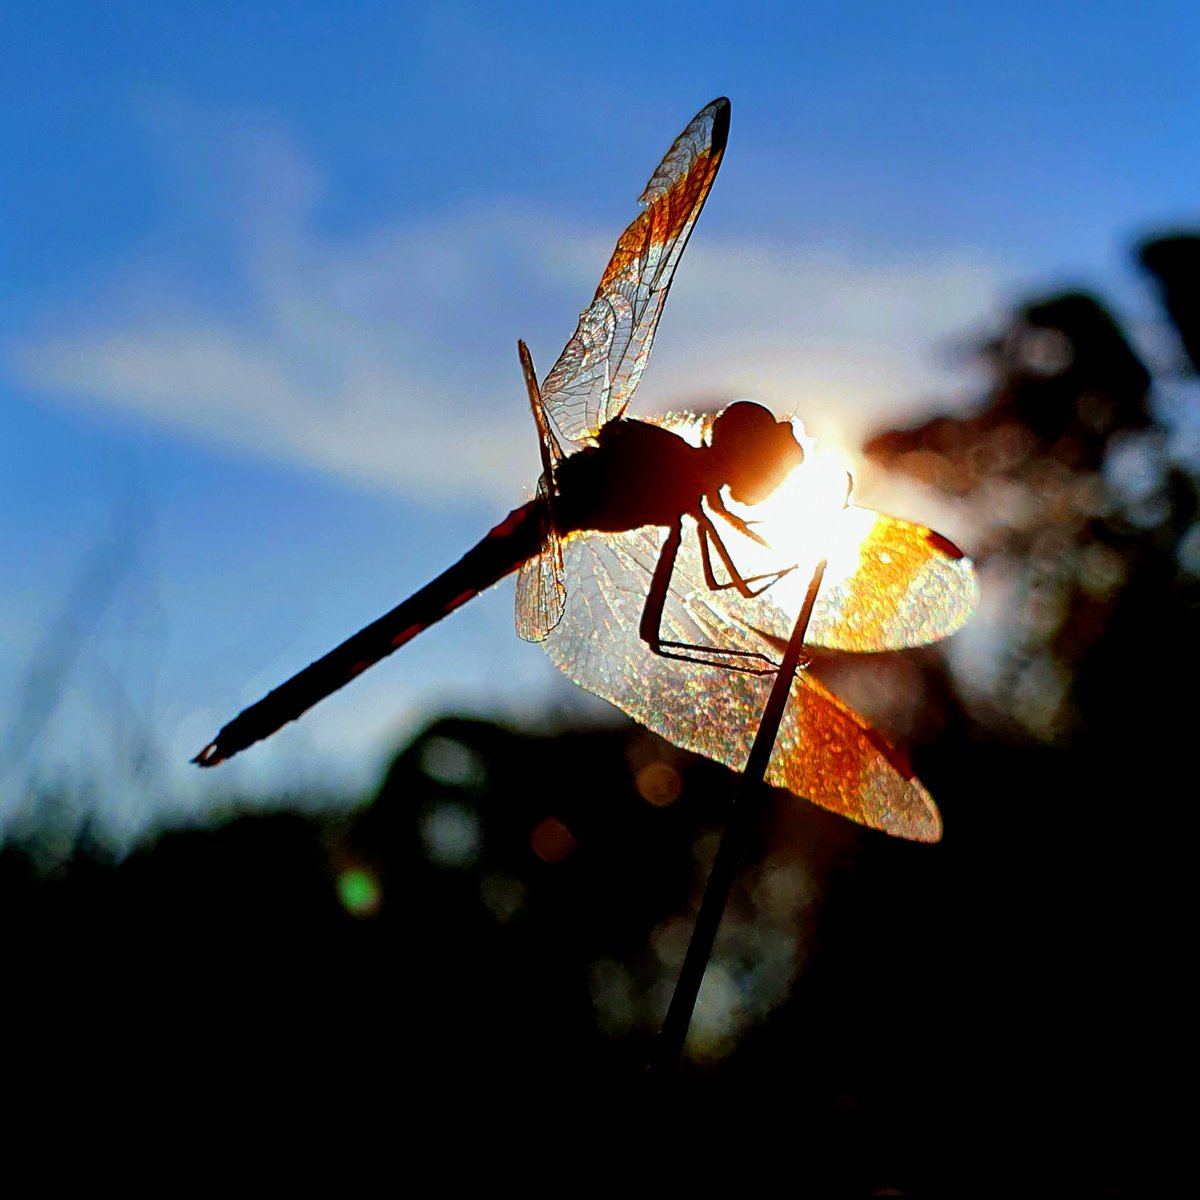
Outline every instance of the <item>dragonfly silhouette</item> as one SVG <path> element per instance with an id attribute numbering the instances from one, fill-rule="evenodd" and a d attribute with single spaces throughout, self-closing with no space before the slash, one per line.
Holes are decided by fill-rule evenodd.
<path id="1" fill-rule="evenodd" d="M 514 510 L 445 573 L 232 719 L 193 761 L 209 768 L 267 737 L 503 577 L 517 570 L 516 625 L 522 639 L 543 642 L 559 669 L 677 743 L 741 767 L 788 617 L 763 594 L 793 569 L 785 563 L 750 576 L 741 572 L 727 542 L 761 550 L 768 543 L 736 509 L 761 503 L 805 458 L 792 425 L 752 402 L 733 404 L 706 424 L 698 445 L 681 427 L 624 417 L 645 366 L 673 275 L 720 166 L 729 130 L 730 102 L 721 97 L 701 110 L 673 143 L 641 195 L 642 210 L 621 236 L 578 328 L 539 387 L 527 346 L 519 342 L 520 358 L 540 442 L 543 471 L 535 499 Z M 975 603 L 975 577 L 969 563 L 950 543 L 922 527 L 873 513 L 855 570 L 823 593 L 810 625 L 810 643 L 851 650 L 891 649 L 933 641 L 962 625 Z M 936 840 L 940 826 L 933 803 L 902 760 L 863 720 L 801 672 L 768 778 L 852 818 L 906 837 Z"/>

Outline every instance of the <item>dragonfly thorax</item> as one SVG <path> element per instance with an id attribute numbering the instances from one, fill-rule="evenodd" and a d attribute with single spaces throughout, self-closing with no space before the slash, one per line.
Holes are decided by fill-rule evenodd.
<path id="1" fill-rule="evenodd" d="M 619 419 L 602 426 L 596 444 L 567 457 L 559 466 L 555 476 L 557 495 L 554 502 L 554 518 L 560 534 L 583 530 L 621 532 L 649 525 L 674 526 L 682 513 L 695 511 L 707 489 L 706 457 L 711 451 L 690 445 L 675 432 L 654 424 L 630 419 Z"/>
<path id="2" fill-rule="evenodd" d="M 743 504 L 757 504 L 770 495 L 790 472 L 803 461 L 804 453 L 789 421 L 776 419 L 764 406 L 748 401 L 741 401 L 729 406 L 714 419 L 711 432 L 710 451 L 712 458 L 710 469 L 728 487 L 733 500 Z"/>

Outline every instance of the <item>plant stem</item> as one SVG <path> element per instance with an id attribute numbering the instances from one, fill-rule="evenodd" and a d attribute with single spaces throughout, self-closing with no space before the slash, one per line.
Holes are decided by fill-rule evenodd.
<path id="1" fill-rule="evenodd" d="M 672 999 L 650 1059 L 646 1077 L 648 1083 L 660 1087 L 667 1086 L 678 1064 L 699 990 L 755 812 L 764 797 L 760 789 L 804 647 L 804 639 L 826 566 L 824 559 L 817 565 L 782 659 L 745 766 L 734 793 L 732 811 L 716 855 Z"/>

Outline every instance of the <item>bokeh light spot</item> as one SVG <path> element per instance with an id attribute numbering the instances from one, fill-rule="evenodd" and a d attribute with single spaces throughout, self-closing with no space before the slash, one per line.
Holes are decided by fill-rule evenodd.
<path id="1" fill-rule="evenodd" d="M 448 737 L 436 736 L 427 739 L 421 749 L 421 767 L 425 774 L 437 782 L 449 787 L 474 790 L 483 787 L 487 779 L 486 768 L 475 751 L 460 741 Z"/>
<path id="2" fill-rule="evenodd" d="M 376 876 L 369 869 L 361 867 L 353 867 L 342 871 L 337 878 L 336 884 L 338 897 L 343 907 L 352 915 L 358 917 L 366 917 L 374 915 L 380 908 L 382 900 L 382 889 Z"/>
<path id="3" fill-rule="evenodd" d="M 692 1058 L 709 1060 L 722 1057 L 733 1048 L 739 1031 L 746 1019 L 742 995 L 736 979 L 726 967 L 719 962 L 711 961 L 704 975 L 686 1042 L 686 1051 Z"/>
<path id="4" fill-rule="evenodd" d="M 1081 586 L 1092 596 L 1102 598 L 1112 594 L 1124 582 L 1127 573 L 1125 559 L 1115 551 L 1100 543 L 1092 543 L 1081 550 L 1078 560 L 1078 576 Z"/>
<path id="5" fill-rule="evenodd" d="M 637 1025 L 639 1015 L 638 986 L 629 969 L 622 964 L 611 959 L 605 959 L 592 964 L 589 972 L 591 996 L 599 1027 L 606 1036 L 616 1038 L 625 1036 Z"/>
<path id="6" fill-rule="evenodd" d="M 556 816 L 548 816 L 536 825 L 530 834 L 530 845 L 535 855 L 545 863 L 556 864 L 565 860 L 578 846 L 578 840 L 568 827 Z"/>
<path id="7" fill-rule="evenodd" d="M 635 779 L 635 784 L 640 796 L 650 804 L 656 807 L 667 807 L 677 800 L 682 791 L 683 783 L 680 773 L 674 766 L 662 761 L 655 761 L 645 765 L 638 770 Z"/>
<path id="8" fill-rule="evenodd" d="M 525 906 L 526 890 L 525 885 L 519 880 L 502 873 L 489 873 L 480 883 L 480 898 L 499 924 L 505 925 L 515 918 Z"/>
<path id="9" fill-rule="evenodd" d="M 1181 569 L 1194 578 L 1200 578 L 1200 522 L 1191 526 L 1180 540 L 1176 548 L 1176 557 Z"/>
<path id="10" fill-rule="evenodd" d="M 443 802 L 434 806 L 423 818 L 420 828 L 421 836 L 428 858 L 439 866 L 460 868 L 470 866 L 479 856 L 482 844 L 482 832 L 477 814 L 466 805 L 450 802 Z"/>
<path id="11" fill-rule="evenodd" d="M 1113 438 L 1109 444 L 1104 463 L 1104 476 L 1110 487 L 1130 506 L 1144 502 L 1156 494 L 1163 486 L 1166 463 L 1164 440 L 1160 432 L 1155 430 L 1124 433 Z"/>

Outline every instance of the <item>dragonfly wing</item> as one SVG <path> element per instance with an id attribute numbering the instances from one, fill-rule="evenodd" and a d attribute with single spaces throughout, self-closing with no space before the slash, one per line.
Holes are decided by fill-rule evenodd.
<path id="1" fill-rule="evenodd" d="M 673 274 L 719 168 L 728 135 L 730 103 L 722 97 L 702 109 L 677 138 L 653 174 L 639 201 L 646 207 L 621 235 L 590 306 L 582 314 L 576 331 L 541 386 L 544 408 L 565 441 L 590 441 L 604 424 L 620 416 L 625 410 L 644 369 Z"/>
<path id="2" fill-rule="evenodd" d="M 860 653 L 898 650 L 930 644 L 954 633 L 967 622 L 979 600 L 979 582 L 972 563 L 951 542 L 926 527 L 857 506 L 843 509 L 829 525 L 827 537 L 807 537 L 801 561 L 824 552 L 829 562 L 806 635 L 809 646 Z M 802 567 L 771 586 L 766 594 L 774 603 L 744 599 L 732 590 L 720 596 L 724 615 L 778 640 L 787 640 L 811 573 Z M 765 549 L 722 525 L 720 534 L 735 561 L 746 573 L 770 572 L 788 564 L 788 529 L 773 530 L 766 520 L 753 526 L 772 546 Z"/>
<path id="3" fill-rule="evenodd" d="M 867 509 L 852 507 L 845 510 L 842 520 L 853 527 L 856 550 L 848 562 L 839 562 L 838 551 L 832 552 L 829 565 L 833 568 L 818 600 L 806 639 L 809 644 L 829 649 L 856 652 L 886 651 L 926 645 L 946 637 L 960 629 L 971 616 L 979 600 L 979 582 L 971 560 L 944 537 L 923 526 Z"/>
<path id="4" fill-rule="evenodd" d="M 520 340 L 518 350 L 532 411 L 539 437 L 539 447 L 543 470 L 538 484 L 537 495 L 539 510 L 543 515 L 541 549 L 537 555 L 527 559 L 520 569 L 516 589 L 515 618 L 518 636 L 529 642 L 541 642 L 561 620 L 565 601 L 562 550 L 555 519 L 556 493 L 554 483 L 556 469 L 563 456 L 561 448 L 548 421 L 530 353 L 525 343 Z"/>
<path id="5" fill-rule="evenodd" d="M 767 782 L 785 788 L 851 820 L 909 840 L 935 842 L 941 839 L 941 819 L 933 799 L 915 776 L 906 758 L 882 738 L 865 719 L 844 704 L 808 673 L 801 671 L 797 676 L 766 775 Z"/>
<path id="6" fill-rule="evenodd" d="M 573 580 L 563 619 L 544 646 L 553 662 L 573 681 L 609 701 L 671 742 L 740 770 L 744 767 L 771 685 L 771 678 L 653 655 L 639 637 L 638 628 L 649 580 L 663 539 L 663 530 L 647 528 L 624 534 L 593 534 L 569 538 L 564 545 L 565 566 Z M 862 824 L 913 840 L 937 841 L 941 822 L 932 800 L 903 760 L 856 714 L 802 672 L 797 677 L 767 774 L 768 781 Z M 680 642 L 771 653 L 774 647 L 740 622 L 730 622 L 723 609 L 727 593 L 713 593 L 705 586 L 693 527 L 688 529 L 664 612 L 662 637 Z M 774 608 L 765 594 L 756 604 Z"/>
<path id="7" fill-rule="evenodd" d="M 562 619 L 566 598 L 562 544 L 556 532 L 548 525 L 543 534 L 542 547 L 539 554 L 526 560 L 519 572 L 516 587 L 515 616 L 517 633 L 524 641 L 542 642 Z M 543 512 L 550 513 L 550 488 L 544 474 L 538 484 L 538 496 Z"/>

